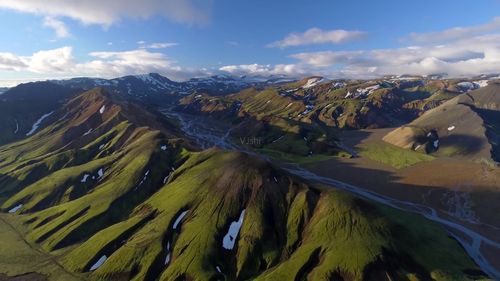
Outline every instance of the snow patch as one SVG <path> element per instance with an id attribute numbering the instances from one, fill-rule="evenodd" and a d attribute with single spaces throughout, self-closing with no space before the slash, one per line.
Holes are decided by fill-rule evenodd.
<path id="1" fill-rule="evenodd" d="M 440 147 L 439 146 L 439 140 L 435 140 L 433 143 L 433 146 L 436 148 Z"/>
<path id="2" fill-rule="evenodd" d="M 99 147 L 99 150 L 102 150 L 104 148 L 105 144 L 101 144 Z"/>
<path id="3" fill-rule="evenodd" d="M 104 263 L 107 259 L 107 257 L 108 256 L 104 255 L 90 268 L 90 271 L 94 271 L 104 264 Z"/>
<path id="4" fill-rule="evenodd" d="M 283 134 L 282 136 L 281 136 L 277 139 L 273 140 L 272 143 L 275 143 L 282 139 L 284 136 Z"/>
<path id="5" fill-rule="evenodd" d="M 145 181 L 146 181 L 148 174 L 149 176 L 150 170 L 147 170 L 145 174 L 144 175 L 143 179 L 141 181 L 138 186 L 142 185 L 144 182 Z"/>
<path id="6" fill-rule="evenodd" d="M 313 87 L 317 85 L 324 80 L 322 79 L 324 78 L 310 78 L 312 79 L 308 79 L 308 80 L 304 86 L 302 86 L 302 88 L 307 89 Z"/>
<path id="7" fill-rule="evenodd" d="M 20 204 L 16 206 L 9 210 L 8 213 L 15 213 L 23 207 L 23 204 Z"/>
<path id="8" fill-rule="evenodd" d="M 241 213 L 238 221 L 234 222 L 232 222 L 229 228 L 228 233 L 224 236 L 223 241 L 223 248 L 228 249 L 226 250 L 231 250 L 233 249 L 238 235 L 244 219 L 245 209 L 243 209 Z"/>
<path id="9" fill-rule="evenodd" d="M 332 85 L 334 89 L 338 89 L 343 88 L 346 86 L 346 83 L 342 82 L 334 82 L 336 83 L 332 83 L 334 84 Z"/>
<path id="10" fill-rule="evenodd" d="M 159 148 L 162 148 L 160 149 L 164 151 L 167 150 L 167 145 L 163 145 Z"/>
<path id="11" fill-rule="evenodd" d="M 102 114 L 103 114 L 105 110 L 105 105 L 103 105 L 100 109 L 99 111 L 101 115 Z"/>
<path id="12" fill-rule="evenodd" d="M 98 178 L 99 178 L 103 177 L 104 173 L 103 167 L 102 169 L 101 167 L 98 171 Z"/>
<path id="13" fill-rule="evenodd" d="M 186 215 L 187 215 L 188 211 L 186 210 L 187 211 L 183 211 L 177 218 L 174 223 L 172 228 L 175 230 L 176 230 L 178 226 Z"/>
<path id="14" fill-rule="evenodd" d="M 26 136 L 30 136 L 31 135 L 38 129 L 40 125 L 43 121 L 45 119 L 51 115 L 53 114 L 53 110 L 52 112 L 43 115 L 32 125 L 32 129 L 26 134 Z"/>
<path id="15" fill-rule="evenodd" d="M 81 181 L 83 183 L 85 183 L 90 175 L 86 174 L 85 173 Z"/>
<path id="16" fill-rule="evenodd" d="M 354 98 L 365 97 L 370 95 L 375 91 L 381 88 L 382 88 L 382 86 L 378 84 L 364 88 L 360 88 L 356 89 L 356 92 L 352 92 L 348 91 L 348 92 L 344 98 Z"/>
<path id="17" fill-rule="evenodd" d="M 19 125 L 17 119 L 15 119 L 16 127 L 15 132 L 14 130 L 14 134 L 18 134 L 17 133 L 19 130 Z"/>
<path id="18" fill-rule="evenodd" d="M 218 266 L 216 266 L 216 268 L 217 272 L 222 273 L 221 268 Z"/>
<path id="19" fill-rule="evenodd" d="M 455 129 L 456 127 L 455 126 L 451 126 L 446 129 L 449 131 L 451 131 Z"/>
<path id="20" fill-rule="evenodd" d="M 83 136 L 89 135 L 93 130 L 94 129 L 89 129 L 88 131 L 83 134 Z"/>
<path id="21" fill-rule="evenodd" d="M 167 253 L 165 260 L 164 265 L 168 265 L 171 259 L 170 246 L 170 242 L 168 242 L 167 245 L 166 249 Z"/>
<path id="22" fill-rule="evenodd" d="M 480 80 L 472 82 L 480 88 L 488 86 L 489 82 L 489 80 Z"/>

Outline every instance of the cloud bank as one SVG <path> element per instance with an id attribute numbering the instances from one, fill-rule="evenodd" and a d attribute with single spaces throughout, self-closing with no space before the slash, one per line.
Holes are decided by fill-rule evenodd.
<path id="1" fill-rule="evenodd" d="M 466 39 L 471 37 L 489 33 L 500 32 L 500 17 L 496 17 L 491 21 L 487 23 L 481 25 L 465 27 L 456 27 L 437 32 L 419 33 L 411 33 L 408 38 L 403 38 L 417 43 L 425 43 L 448 42 L 454 40 Z"/>
<path id="2" fill-rule="evenodd" d="M 467 27 L 460 27 L 429 33 L 411 33 L 403 42 L 410 40 L 413 45 L 404 47 L 381 49 L 340 51 L 332 50 L 296 53 L 288 56 L 296 61 L 286 65 L 286 69 L 279 65 L 235 65 L 224 66 L 219 69 L 227 73 L 250 74 L 259 73 L 285 74 L 298 76 L 305 75 L 321 75 L 334 78 L 372 78 L 387 75 L 400 75 L 404 74 L 419 75 L 440 74 L 444 73 L 452 77 L 472 76 L 481 74 L 500 73 L 500 16 L 485 24 Z M 309 39 L 310 44 L 317 42 L 338 42 L 343 40 L 333 36 L 325 36 L 329 32 L 317 31 L 312 32 L 308 31 L 302 34 L 293 34 L 280 41 L 273 43 L 273 47 L 286 47 L 306 44 Z"/>
<path id="3" fill-rule="evenodd" d="M 322 30 L 318 28 L 312 28 L 302 33 L 292 33 L 285 37 L 284 39 L 268 44 L 268 47 L 275 48 L 275 47 L 282 48 L 297 46 L 319 44 L 339 44 L 361 39 L 366 36 L 366 32 L 356 31 L 349 31 L 340 29 L 336 30 Z"/>
<path id="4" fill-rule="evenodd" d="M 161 16 L 180 23 L 197 24 L 203 24 L 208 22 L 210 18 L 211 1 L 201 0 L 143 0 L 139 1 L 133 0 L 107 0 L 103 1 L 99 0 L 50 0 L 46 1 L 34 0 L 0 0 L 0 8 L 14 10 L 20 12 L 28 13 L 52 17 L 68 17 L 86 24 L 97 24 L 105 26 L 109 26 L 118 21 L 124 18 L 136 18 L 143 19 L 155 16 Z"/>
<path id="5" fill-rule="evenodd" d="M 152 72 L 157 72 L 177 80 L 183 80 L 195 76 L 205 75 L 205 71 L 181 67 L 174 61 L 168 58 L 165 54 L 157 52 L 152 52 L 146 49 L 140 49 L 116 52 L 103 51 L 93 52 L 89 53 L 90 60 L 82 62 L 78 62 L 73 56 L 73 48 L 68 46 L 49 50 L 38 51 L 29 56 L 20 56 L 10 53 L 0 53 L 0 70 L 24 72 L 29 72 L 47 76 L 47 78 L 75 76 L 80 76 L 103 77 L 108 78 L 132 74 L 140 74 Z"/>

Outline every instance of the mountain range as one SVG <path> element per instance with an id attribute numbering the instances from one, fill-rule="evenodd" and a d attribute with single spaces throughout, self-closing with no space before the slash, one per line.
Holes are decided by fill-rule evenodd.
<path id="1" fill-rule="evenodd" d="M 176 83 L 155 73 L 111 79 L 79 78 L 23 84 L 8 90 L 0 96 L 0 248 L 0 280 L 487 280 L 498 278 L 498 187 L 498 142 L 500 87 L 496 78 L 444 79 L 437 77 L 387 77 L 371 80 L 331 80 L 320 77 L 309 77 L 299 80 L 282 77 L 213 77 Z M 456 191 L 457 202 L 448 203 L 448 186 L 430 166 L 441 163 L 444 174 L 449 164 L 456 163 L 477 169 L 489 180 L 487 188 L 475 184 L 476 173 L 464 173 L 475 187 L 471 199 Z M 374 171 L 400 176 L 416 168 L 426 169 L 425 177 L 434 179 L 437 191 L 418 190 L 405 178 L 406 192 L 390 188 L 378 190 L 378 186 L 392 186 L 392 180 L 367 177 Z M 338 172 L 353 181 L 320 181 L 323 168 L 329 176 Z M 363 177 L 373 186 L 356 189 Z M 450 206 L 475 213 L 452 213 Z M 211 147 L 201 144 L 200 139 L 207 140 Z"/>

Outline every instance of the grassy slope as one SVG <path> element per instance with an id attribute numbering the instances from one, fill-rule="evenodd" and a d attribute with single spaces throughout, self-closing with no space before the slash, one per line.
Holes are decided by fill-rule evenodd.
<path id="1" fill-rule="evenodd" d="M 93 276 L 103 281 L 128 273 L 137 280 L 160 275 L 160 280 L 174 280 L 178 277 L 199 280 L 207 280 L 212 278 L 272 280 L 292 280 L 308 276 L 313 280 L 327 280 L 336 275 L 360 280 L 369 276 L 375 276 L 379 270 L 397 278 L 411 274 L 424 278 L 431 275 L 442 275 L 448 278 L 463 277 L 462 269 L 474 266 L 455 241 L 450 239 L 440 227 L 417 216 L 411 216 L 391 209 L 374 206 L 338 191 L 318 191 L 299 183 L 291 178 L 281 176 L 264 164 L 237 153 L 223 153 L 214 150 L 192 155 L 175 173 L 172 181 L 135 210 L 136 216 L 144 216 L 144 211 L 156 213 L 155 217 L 129 238 Z M 222 250 L 221 241 L 230 222 L 236 220 L 243 209 L 247 210 L 235 251 Z M 80 251 L 93 253 L 93 261 L 99 256 L 99 243 L 88 243 L 80 246 Z M 72 255 L 68 259 L 72 266 L 88 264 L 92 261 L 78 254 Z M 178 230 L 173 231 L 172 223 L 183 210 L 189 211 Z M 172 262 L 167 266 L 163 265 L 167 242 L 172 246 Z M 98 235 L 116 236 L 116 228 L 126 232 L 125 226 L 117 226 L 95 236 L 96 240 L 102 239 Z M 216 272 L 216 265 L 222 269 L 223 274 Z M 134 216 L 123 224 L 133 223 Z M 415 221 L 422 227 L 416 228 Z M 276 184 L 273 174 L 278 177 Z M 380 269 L 374 266 L 380 263 Z"/>
<path id="2" fill-rule="evenodd" d="M 408 150 L 386 143 L 373 143 L 371 144 L 362 145 L 359 150 L 359 154 L 372 160 L 386 164 L 398 169 L 403 168 L 414 165 L 421 162 L 428 161 L 432 161 L 435 157 L 428 155 L 410 150 Z"/>
<path id="3" fill-rule="evenodd" d="M 2 210 L 6 211 L 22 202 L 19 218 L 24 224 L 27 239 L 49 251 L 69 270 L 83 273 L 93 280 L 180 280 L 236 280 L 301 280 L 307 278 L 323 280 L 339 277 L 356 280 L 386 276 L 399 279 L 412 274 L 424 280 L 435 274 L 441 280 L 466 277 L 462 270 L 476 267 L 455 241 L 450 239 L 442 228 L 420 218 L 397 220 L 403 214 L 390 209 L 386 210 L 337 191 L 320 191 L 275 169 L 267 163 L 237 152 L 226 152 L 214 149 L 196 153 L 185 151 L 174 136 L 167 137 L 160 131 L 138 126 L 139 121 L 132 122 L 126 117 L 139 114 L 100 92 L 90 92 L 69 103 L 69 118 L 56 122 L 29 139 L 0 148 L 1 192 L 3 197 Z M 243 209 L 246 214 L 234 250 L 222 249 L 222 240 L 232 222 L 237 221 Z M 85 173 L 95 174 L 99 168 L 104 168 L 104 177 L 82 184 L 81 179 Z M 109 258 L 96 272 L 88 273 L 91 266 L 104 254 Z M 182 211 L 188 212 L 175 231 L 174 223 Z M 172 259 L 168 265 L 163 264 L 169 251 Z M 97 133 L 83 136 L 89 127 Z M 103 115 L 98 111 L 104 103 L 107 109 Z M 413 225 L 415 219 L 422 227 L 416 229 Z M 454 261 L 444 263 L 451 256 Z"/>
<path id="4" fill-rule="evenodd" d="M 440 156 L 456 156 L 474 160 L 485 160 L 490 161 L 496 157 L 498 133 L 495 129 L 496 126 L 500 126 L 498 119 L 500 105 L 500 101 L 498 93 L 500 88 L 499 84 L 491 84 L 489 86 L 464 94 L 458 96 L 427 112 L 409 124 L 399 128 L 391 132 L 384 137 L 385 141 L 407 149 L 411 148 L 424 139 L 428 131 L 435 130 L 439 138 L 439 149 L 433 152 L 433 155 Z"/>
<path id="5" fill-rule="evenodd" d="M 37 245 L 25 241 L 23 237 L 24 234 L 22 225 L 18 225 L 18 220 L 12 216 L 0 214 L 0 272 L 12 276 L 21 275 L 30 272 L 38 272 L 46 276 L 51 280 L 62 281 L 82 280 L 78 275 L 68 272 L 58 264 L 55 258 L 48 254 L 44 253 L 37 248 Z"/>

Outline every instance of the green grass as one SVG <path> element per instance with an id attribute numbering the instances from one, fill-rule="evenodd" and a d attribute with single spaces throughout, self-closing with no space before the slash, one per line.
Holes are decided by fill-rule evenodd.
<path id="1" fill-rule="evenodd" d="M 262 149 L 258 149 L 259 152 L 277 159 L 283 161 L 292 163 L 303 164 L 315 163 L 328 160 L 336 156 L 318 154 L 314 154 L 311 156 L 301 156 L 299 155 L 286 153 L 284 152 L 271 149 L 264 148 Z"/>
<path id="2" fill-rule="evenodd" d="M 21 215 L 1 215 L 12 219 L 27 241 L 28 248 L 20 245 L 21 236 L 0 225 L 0 256 L 0 270 L 14 274 L 34 271 L 49 274 L 52 280 L 72 280 L 65 277 L 66 271 L 81 273 L 91 280 L 247 280 L 330 280 L 335 277 L 353 280 L 369 279 L 376 274 L 368 270 L 378 264 L 396 280 L 412 275 L 425 280 L 421 275 L 435 276 L 438 281 L 466 277 L 462 270 L 475 268 L 459 245 L 448 237 L 444 229 L 419 217 L 408 216 L 388 208 L 381 208 L 340 191 L 318 189 L 277 169 L 267 162 L 239 152 L 211 149 L 200 152 L 191 152 L 167 139 L 158 131 L 125 123 L 116 115 L 108 124 L 112 133 L 82 140 L 78 131 L 75 148 L 65 149 L 50 142 L 30 153 L 31 146 L 46 142 L 51 135 L 56 142 L 66 127 L 49 127 L 29 141 L 22 141 L 0 149 L 0 158 L 10 160 L 1 169 L 6 172 L 1 179 L 9 189 L 0 189 L 0 195 L 7 200 L 4 210 L 19 202 L 24 203 Z M 223 250 L 222 241 L 231 223 L 237 220 L 244 209 L 245 216 L 233 250 Z M 85 174 L 105 166 L 104 178 L 84 186 L 79 180 Z M 299 157 L 266 149 L 264 153 L 273 153 L 296 162 L 319 161 L 325 156 Z M 409 156 L 389 147 L 374 154 L 402 158 Z M 86 272 L 103 254 L 109 258 L 95 272 Z M 188 211 L 187 215 L 174 231 L 173 224 L 182 211 Z M 167 244 L 170 245 L 171 261 L 166 266 Z M 27 152 L 16 161 L 18 150 Z M 161 144 L 169 144 L 166 151 L 160 149 Z M 65 268 L 52 266 L 56 262 L 63 264 Z M 305 141 L 292 138 L 291 142 L 300 140 L 306 148 Z M 65 196 L 77 191 L 79 196 Z M 104 144 L 103 151 L 95 148 Z M 45 269 L 38 262 L 48 264 Z M 150 172 L 144 181 L 145 171 Z M 223 273 L 216 271 L 218 265 Z"/>
<path id="3" fill-rule="evenodd" d="M 23 240 L 24 231 L 23 226 L 19 224 L 19 220 L 10 215 L 0 214 L 0 272 L 12 276 L 21 275 L 30 272 L 37 272 L 48 277 L 50 280 L 61 281 L 83 280 L 83 276 L 67 271 L 59 265 L 56 258 L 38 249 L 38 245 Z"/>
<path id="4" fill-rule="evenodd" d="M 390 144 L 384 143 L 374 143 L 363 145 L 359 147 L 359 154 L 362 156 L 381 163 L 389 165 L 395 168 L 399 169 L 407 167 L 423 162 L 427 161 L 431 161 L 435 158 L 432 156 L 401 148 Z"/>

